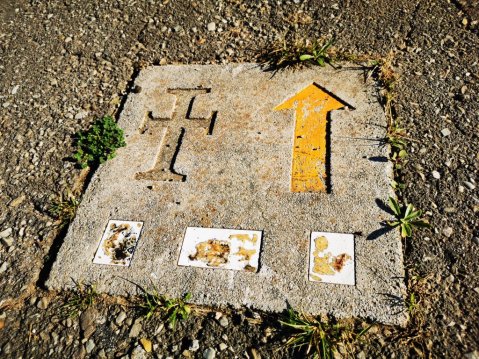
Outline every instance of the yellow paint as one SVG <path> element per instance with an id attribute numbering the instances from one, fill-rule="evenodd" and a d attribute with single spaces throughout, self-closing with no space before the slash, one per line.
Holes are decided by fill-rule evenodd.
<path id="1" fill-rule="evenodd" d="M 294 135 L 291 186 L 291 192 L 326 192 L 326 138 L 327 112 L 343 108 L 343 104 L 322 90 L 314 84 L 311 84 L 295 95 L 273 109 L 276 110 L 295 109 L 295 115 L 296 119 Z"/>
<path id="2" fill-rule="evenodd" d="M 229 239 L 233 240 L 235 239 L 244 243 L 248 241 L 252 243 L 252 244 L 256 244 L 258 238 L 257 234 L 253 234 L 251 238 L 250 234 L 233 234 L 229 236 Z"/>

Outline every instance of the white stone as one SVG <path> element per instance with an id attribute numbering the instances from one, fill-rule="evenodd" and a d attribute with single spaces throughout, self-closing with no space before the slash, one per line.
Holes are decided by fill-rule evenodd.
<path id="1" fill-rule="evenodd" d="M 4 273 L 7 270 L 8 266 L 7 262 L 3 262 L 1 266 L 0 267 L 0 273 Z"/>
<path id="2" fill-rule="evenodd" d="M 216 351 L 212 348 L 207 348 L 203 353 L 203 358 L 206 359 L 214 359 L 216 356 Z"/>
<path id="3" fill-rule="evenodd" d="M 464 184 L 468 189 L 473 190 L 477 187 L 472 183 L 467 181 L 464 181 Z"/>
<path id="4" fill-rule="evenodd" d="M 442 135 L 445 137 L 450 135 L 451 133 L 451 131 L 447 128 L 443 128 L 445 129 L 441 130 Z"/>
<path id="5" fill-rule="evenodd" d="M 451 227 L 446 227 L 445 229 L 444 227 L 443 233 L 445 236 L 449 238 L 453 233 L 453 228 Z"/>
<path id="6" fill-rule="evenodd" d="M 193 339 L 191 344 L 188 350 L 194 352 L 195 352 L 199 349 L 200 345 L 199 347 L 199 341 L 197 339 Z"/>
<path id="7" fill-rule="evenodd" d="M 10 227 L 6 229 L 1 232 L 0 233 L 0 238 L 4 239 L 5 238 L 9 237 L 12 233 L 13 229 Z"/>
<path id="8" fill-rule="evenodd" d="M 441 177 L 440 173 L 437 171 L 432 171 L 432 176 L 436 179 L 440 179 Z"/>
<path id="9" fill-rule="evenodd" d="M 211 22 L 207 24 L 207 27 L 208 31 L 214 31 L 216 30 L 216 26 L 215 22 Z"/>
<path id="10" fill-rule="evenodd" d="M 81 111 L 77 113 L 74 118 L 77 120 L 80 120 L 88 116 L 89 112 L 87 111 Z"/>
<path id="11" fill-rule="evenodd" d="M 117 325 L 121 325 L 126 318 L 127 316 L 125 312 L 123 311 L 121 311 L 119 315 L 117 317 L 115 321 L 115 322 Z"/>
<path id="12" fill-rule="evenodd" d="M 89 339 L 86 344 L 85 350 L 86 348 L 87 353 L 91 353 L 94 348 L 95 348 L 95 344 L 93 340 L 94 339 Z"/>
<path id="13" fill-rule="evenodd" d="M 13 245 L 14 241 L 13 237 L 9 237 L 5 238 L 2 238 L 0 239 L 3 245 L 8 248 L 9 247 L 11 247 Z"/>

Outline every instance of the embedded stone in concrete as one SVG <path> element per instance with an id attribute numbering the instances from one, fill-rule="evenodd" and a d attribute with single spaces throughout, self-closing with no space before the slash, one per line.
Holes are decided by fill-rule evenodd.
<path id="1" fill-rule="evenodd" d="M 192 292 L 192 301 L 198 304 L 244 306 L 279 312 L 289 306 L 316 314 L 327 312 L 337 316 L 358 316 L 389 323 L 404 323 L 405 316 L 397 304 L 404 291 L 401 242 L 397 230 L 384 232 L 380 223 L 390 217 L 378 204 L 393 194 L 390 184 L 393 166 L 386 161 L 389 149 L 382 142 L 386 134 L 386 120 L 373 88 L 365 85 L 361 71 L 326 68 L 314 68 L 276 73 L 264 72 L 255 64 L 240 65 L 174 66 L 151 67 L 142 71 L 134 83 L 140 92 L 130 94 L 118 123 L 125 131 L 127 146 L 118 150 L 117 157 L 101 166 L 92 179 L 59 253 L 47 285 L 51 288 L 63 288 L 75 285 L 72 280 L 95 283 L 99 291 L 123 295 L 136 293 L 135 284 L 148 287 L 153 283 L 159 291 L 170 297 L 179 297 L 186 292 Z M 325 133 L 326 164 L 319 162 L 328 181 L 326 193 L 310 187 L 304 192 L 292 192 L 293 163 L 297 102 L 295 110 L 273 110 L 313 84 L 347 104 L 341 109 L 327 111 Z M 262 230 L 262 240 L 257 272 L 220 270 L 178 265 L 185 232 L 188 227 Z M 355 285 L 323 283 L 308 280 L 311 231 L 354 234 L 354 257 Z M 92 261 L 108 220 L 117 218 L 145 222 L 131 267 L 93 265 Z M 314 113 L 325 113 L 319 102 L 311 108 Z"/>

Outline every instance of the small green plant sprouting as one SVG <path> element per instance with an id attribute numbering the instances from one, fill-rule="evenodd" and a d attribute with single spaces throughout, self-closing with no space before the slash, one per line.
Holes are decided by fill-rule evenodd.
<path id="1" fill-rule="evenodd" d="M 423 211 L 415 209 L 413 205 L 409 204 L 406 206 L 401 207 L 396 199 L 389 197 L 388 204 L 389 207 L 392 211 L 396 219 L 391 221 L 387 221 L 387 224 L 392 227 L 400 227 L 401 233 L 402 238 L 411 237 L 413 228 L 426 228 L 430 227 L 429 222 L 425 219 L 421 218 Z"/>
<path id="2" fill-rule="evenodd" d="M 70 223 L 73 219 L 75 215 L 80 202 L 73 193 L 69 192 L 65 194 L 61 194 L 58 199 L 53 202 L 48 210 L 49 214 L 55 219 L 59 221 L 62 225 Z"/>
<path id="3" fill-rule="evenodd" d="M 169 299 L 166 297 L 159 294 L 156 288 L 149 290 L 143 290 L 139 307 L 142 311 L 146 319 L 148 319 L 157 314 L 168 320 L 173 329 L 176 325 L 178 320 L 186 320 L 191 312 L 191 307 L 186 303 L 191 297 L 191 293 L 187 293 L 181 298 L 173 298 Z"/>
<path id="4" fill-rule="evenodd" d="M 407 145 L 408 138 L 407 138 L 405 129 L 399 127 L 395 124 L 391 124 L 388 128 L 387 135 L 386 133 L 386 138 L 387 142 L 391 145 L 392 149 L 398 151 L 404 150 Z"/>
<path id="5" fill-rule="evenodd" d="M 393 162 L 395 170 L 399 170 L 403 168 L 404 165 L 408 162 L 407 158 L 408 156 L 408 152 L 404 149 L 397 151 L 393 151 L 391 155 L 391 161 Z"/>
<path id="6" fill-rule="evenodd" d="M 116 149 L 122 147 L 126 146 L 123 130 L 119 127 L 111 116 L 106 116 L 96 121 L 89 130 L 79 132 L 76 136 L 76 145 L 78 148 L 73 157 L 82 168 L 90 166 L 104 163 L 106 160 L 114 158 Z"/>
<path id="7" fill-rule="evenodd" d="M 331 323 L 328 321 L 323 321 L 307 314 L 298 312 L 292 309 L 288 309 L 285 319 L 279 322 L 285 327 L 290 330 L 289 338 L 284 345 L 290 348 L 301 350 L 305 357 L 314 358 L 319 358 L 328 359 L 333 358 L 338 346 L 342 343 L 349 341 L 358 339 L 366 333 L 372 326 L 368 326 L 356 334 L 350 327 L 337 323 Z"/>
<path id="8" fill-rule="evenodd" d="M 84 285 L 80 283 L 76 283 L 76 287 L 67 303 L 62 306 L 63 311 L 66 316 L 74 318 L 78 316 L 82 312 L 92 305 L 93 305 L 95 301 L 98 296 L 95 286 L 91 284 L 89 285 Z"/>
<path id="9" fill-rule="evenodd" d="M 385 142 L 390 144 L 391 148 L 391 153 L 390 158 L 394 165 L 394 170 L 400 170 L 407 162 L 408 153 L 406 149 L 408 139 L 406 135 L 406 131 L 402 128 L 398 127 L 394 122 L 389 124 L 386 136 Z"/>
<path id="10" fill-rule="evenodd" d="M 401 182 L 395 181 L 397 180 L 392 180 L 390 186 L 395 190 L 402 190 L 406 188 L 406 184 Z"/>
<path id="11" fill-rule="evenodd" d="M 172 327 L 174 328 L 178 319 L 185 320 L 187 319 L 191 312 L 191 307 L 186 303 L 191 297 L 191 293 L 187 293 L 181 298 L 174 298 L 170 299 L 164 298 L 164 306 L 165 316 L 171 324 Z"/>
<path id="12" fill-rule="evenodd" d="M 328 51 L 332 45 L 335 39 L 331 39 L 322 44 L 315 42 L 313 43 L 310 48 L 305 48 L 306 53 L 300 55 L 299 60 L 303 62 L 307 62 L 316 63 L 320 66 L 324 67 L 326 63 L 330 63 L 331 59 L 328 53 Z"/>
<path id="13" fill-rule="evenodd" d="M 302 64 L 314 64 L 322 66 L 333 63 L 330 54 L 331 47 L 334 42 L 334 38 L 327 40 L 317 40 L 313 42 L 306 40 L 297 40 L 293 42 L 288 42 L 284 40 L 267 51 L 260 56 L 260 61 L 271 69 L 276 70 L 283 68 L 292 67 Z"/>
<path id="14" fill-rule="evenodd" d="M 412 291 L 407 299 L 406 298 L 407 309 L 410 316 L 411 317 L 413 317 L 416 311 L 418 304 L 418 302 L 416 298 L 416 294 L 413 292 Z"/>

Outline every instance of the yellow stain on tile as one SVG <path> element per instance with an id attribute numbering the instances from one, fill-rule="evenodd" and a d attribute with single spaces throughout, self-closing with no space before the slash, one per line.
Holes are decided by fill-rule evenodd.
<path id="1" fill-rule="evenodd" d="M 295 109 L 295 126 L 293 146 L 293 154 L 291 184 L 291 192 L 326 192 L 327 188 L 326 183 L 327 174 L 326 172 L 327 138 L 327 115 L 330 111 L 339 109 L 346 106 L 324 91 L 315 84 L 311 84 L 295 95 L 274 108 L 274 110 L 278 110 Z"/>

